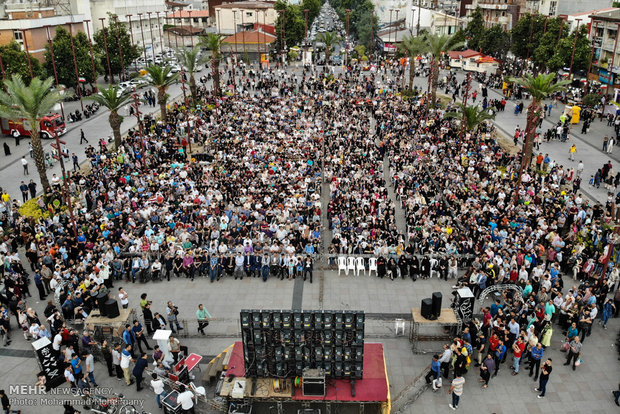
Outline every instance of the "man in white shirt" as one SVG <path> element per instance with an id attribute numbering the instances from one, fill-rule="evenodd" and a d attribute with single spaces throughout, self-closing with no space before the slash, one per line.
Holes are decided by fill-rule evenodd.
<path id="1" fill-rule="evenodd" d="M 161 399 L 164 393 L 164 386 L 163 382 L 158 376 L 155 372 L 152 375 L 151 385 L 156 396 L 156 400 L 159 408 L 161 409 L 162 408 Z"/>
<path id="2" fill-rule="evenodd" d="M 186 414 L 195 414 L 194 407 L 194 395 L 191 391 L 186 389 L 185 385 L 181 385 L 179 389 L 179 394 L 177 398 L 177 402 L 181 404 L 182 412 Z"/>

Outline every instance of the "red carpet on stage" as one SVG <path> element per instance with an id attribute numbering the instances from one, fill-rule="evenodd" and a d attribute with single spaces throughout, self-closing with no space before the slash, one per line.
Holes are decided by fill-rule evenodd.
<path id="1" fill-rule="evenodd" d="M 383 345 L 376 343 L 365 343 L 364 350 L 363 379 L 357 380 L 355 386 L 356 396 L 352 398 L 351 391 L 351 385 L 349 380 L 326 379 L 326 397 L 307 396 L 303 396 L 301 388 L 296 389 L 294 400 L 318 400 L 362 402 L 378 402 L 387 401 L 388 396 L 387 381 L 387 375 L 384 360 Z M 233 374 L 237 377 L 244 377 L 245 372 L 242 341 L 237 341 L 234 346 L 229 364 L 229 368 L 226 375 L 229 376 Z"/>

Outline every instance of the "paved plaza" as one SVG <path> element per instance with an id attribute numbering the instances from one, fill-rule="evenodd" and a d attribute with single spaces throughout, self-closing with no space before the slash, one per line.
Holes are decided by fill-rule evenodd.
<path id="1" fill-rule="evenodd" d="M 145 292 L 153 302 L 152 311 L 163 312 L 167 301 L 172 299 L 180 308 L 180 318 L 189 320 L 187 337 L 180 340 L 190 351 L 204 356 L 205 363 L 235 341 L 240 340 L 239 313 L 240 309 L 308 309 L 363 310 L 369 315 L 366 324 L 366 341 L 383 343 L 392 399 L 418 378 L 430 363 L 432 354 L 414 354 L 411 349 L 408 321 L 404 335 L 396 336 L 394 319 L 410 319 L 411 307 L 419 307 L 420 301 L 436 291 L 443 292 L 443 307 L 448 307 L 454 281 L 397 279 L 393 281 L 366 275 L 339 275 L 332 269 L 323 271 L 318 269 L 312 284 L 308 282 L 270 279 L 266 282 L 256 278 L 237 280 L 228 277 L 212 284 L 205 278 L 199 278 L 192 282 L 184 278 L 174 278 L 169 282 L 132 283 L 116 282 L 114 292 L 122 285 L 130 296 L 130 307 L 139 308 L 139 296 Z M 582 357 L 584 362 L 576 371 L 562 365 L 566 355 L 560 352 L 562 334 L 556 324 L 550 347 L 545 352 L 545 356 L 553 358 L 554 367 L 545 399 L 538 399 L 533 389 L 537 385 L 526 373 L 511 377 L 508 360 L 486 390 L 482 390 L 478 381 L 478 370 L 472 366 L 466 377 L 466 386 L 458 411 L 466 413 L 604 413 L 619 412 L 610 392 L 617 389 L 620 378 L 619 355 L 615 345 L 620 328 L 620 319 L 613 319 L 606 330 L 596 323 L 592 335 L 585 340 Z M 585 161 L 583 193 L 589 197 L 604 203 L 607 197 L 605 190 L 588 186 L 587 180 L 605 161 L 620 162 L 619 149 L 614 155 L 601 152 L 603 135 L 613 133 L 612 128 L 596 120 L 587 135 L 579 134 L 581 126 L 574 126 L 569 143 L 552 142 L 543 144 L 541 150 L 562 164 L 576 167 L 577 160 Z M 31 345 L 15 330 L 12 345 L 0 348 L 0 388 L 8 390 L 10 385 L 34 384 L 38 370 Z M 69 131 L 65 137 L 71 152 L 76 152 L 83 161 L 85 145 L 79 145 L 79 128 L 83 128 L 91 144 L 95 146 L 98 139 L 109 135 L 107 114 L 102 108 L 92 120 L 69 126 Z M 4 159 L 0 168 L 0 183 L 17 199 L 19 181 L 36 177 L 33 167 L 29 177 L 24 177 L 17 161 L 27 153 L 27 140 L 16 148 L 11 138 L 4 138 L 10 145 L 14 155 Z M 146 412 L 158 413 L 154 395 L 148 387 L 139 392 L 107 376 L 106 365 L 98 361 L 94 376 L 102 387 L 111 387 L 131 400 L 142 401 Z M 445 413 L 453 411 L 447 406 L 450 400 L 444 389 L 435 393 L 428 389 L 402 413 Z M 525 126 L 525 113 L 516 117 L 512 110 L 516 102 L 510 101 L 503 112 L 499 113 L 495 122 L 499 132 L 511 137 L 516 125 Z M 10 396 L 24 400 L 13 409 L 21 409 L 23 413 L 60 413 L 62 408 L 43 404 L 45 395 Z M 199 303 L 204 304 L 214 318 L 203 337 L 197 334 L 193 316 Z M 551 118 L 544 121 L 543 131 L 559 118 L 562 108 L 554 108 Z M 575 163 L 568 160 L 568 147 L 576 142 L 578 151 Z M 42 315 L 45 305 L 32 298 L 27 303 Z M 125 117 L 123 132 L 136 125 L 134 117 Z M 397 225 L 404 234 L 402 212 L 397 209 Z M 170 92 L 172 99 L 179 96 L 180 88 L 176 85 Z M 417 85 L 425 88 L 426 78 L 416 78 Z M 438 353 L 442 343 L 428 343 Z M 565 277 L 565 286 L 572 285 L 572 280 Z M 490 90 L 490 99 L 500 95 Z M 57 164 L 52 172 L 60 173 Z M 482 304 L 477 302 L 475 306 L 476 312 Z M 150 112 L 159 111 L 155 106 Z"/>

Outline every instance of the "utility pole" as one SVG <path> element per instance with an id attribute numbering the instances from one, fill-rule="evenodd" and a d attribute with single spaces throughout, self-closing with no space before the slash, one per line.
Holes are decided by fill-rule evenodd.
<path id="1" fill-rule="evenodd" d="M 302 60 L 305 62 L 306 56 L 308 52 L 308 38 L 307 34 L 308 26 L 308 17 L 309 9 L 304 9 L 305 21 L 305 29 L 304 40 L 305 38 L 304 45 L 304 56 Z"/>
<path id="2" fill-rule="evenodd" d="M 22 31 L 22 36 L 26 53 L 28 62 L 29 70 L 32 79 L 34 78 L 33 73 L 32 65 L 29 50 L 26 32 L 28 31 L 24 29 L 20 29 L 21 33 Z"/>
<path id="3" fill-rule="evenodd" d="M 391 43 L 391 39 L 392 23 L 392 14 L 394 10 L 395 9 L 389 9 L 390 13 L 390 20 L 388 28 L 388 43 L 392 44 Z"/>
<path id="4" fill-rule="evenodd" d="M 579 32 L 579 28 L 580 22 L 583 19 L 578 18 L 574 20 L 578 21 L 577 22 L 577 27 L 576 27 L 574 40 L 570 66 L 569 73 L 569 79 L 571 79 L 572 75 L 573 65 L 576 45 Z M 610 69 L 613 70 L 613 68 Z"/>
<path id="5" fill-rule="evenodd" d="M 61 168 L 63 179 L 63 190 L 65 202 L 69 210 L 70 217 L 72 224 L 75 239 L 77 239 L 78 235 L 77 231 L 77 227 L 73 211 L 71 199 L 67 185 L 67 178 L 68 178 L 65 167 L 63 157 L 64 159 L 61 145 L 66 145 L 66 142 L 59 139 L 58 135 L 55 128 L 53 128 L 52 133 L 54 136 L 56 142 L 50 145 L 58 151 L 58 155 L 53 157 L 59 160 Z"/>
<path id="6" fill-rule="evenodd" d="M 158 27 L 160 36 L 160 43 L 161 41 L 160 47 L 162 59 L 163 61 L 164 55 L 164 39 L 163 35 L 162 30 L 160 19 L 160 13 L 158 10 L 157 13 L 156 11 Z"/>
<path id="7" fill-rule="evenodd" d="M 70 39 L 71 43 L 73 57 L 74 63 L 75 74 L 76 76 L 77 85 L 76 89 L 79 96 L 82 111 L 84 111 L 83 101 L 82 96 L 83 94 L 80 85 L 80 81 L 78 68 L 73 38 L 72 31 L 72 24 L 68 23 Z"/>
<path id="8" fill-rule="evenodd" d="M 615 37 L 614 51 L 612 56 L 612 60 L 610 66 L 608 67 L 609 71 L 608 70 L 609 75 L 607 92 L 608 96 L 611 93 L 610 90 L 613 84 L 613 70 L 617 49 L 618 39 L 620 31 L 620 24 L 617 24 L 616 39 Z"/>
<path id="9" fill-rule="evenodd" d="M 139 95 L 136 91 L 135 87 L 132 87 L 133 91 L 132 96 L 135 102 L 131 105 L 134 107 L 134 113 L 136 117 L 139 129 L 140 135 L 140 144 L 142 155 L 142 163 L 143 169 L 145 172 L 147 168 L 146 165 L 146 153 L 144 145 L 145 134 L 144 133 L 144 127 L 142 121 L 140 117 L 141 113 L 139 105 Z"/>
<path id="10" fill-rule="evenodd" d="M 53 42 L 51 36 L 50 25 L 45 26 L 50 53 L 54 75 L 56 85 L 57 89 L 59 87 L 59 83 L 55 61 L 54 53 L 53 48 Z M 64 106 L 61 99 L 60 103 L 61 111 L 63 119 L 65 118 L 64 110 Z M 4 69 L 2 68 L 3 81 L 4 79 Z M 1 64 L 1 56 L 0 58 L 0 66 Z M 96 84 L 96 78 L 95 81 Z"/>
<path id="11" fill-rule="evenodd" d="M 90 51 L 91 60 L 94 83 L 95 93 L 98 92 L 97 81 L 97 76 L 95 66 L 94 57 L 90 32 L 89 26 L 90 20 L 85 20 Z M 49 35 L 49 25 L 48 27 L 48 37 Z M 50 45 L 50 49 L 51 51 L 51 47 Z M 54 66 L 54 70 L 55 72 L 55 68 Z M 53 56 L 52 59 L 53 61 Z"/>
<path id="12" fill-rule="evenodd" d="M 132 14 L 131 14 L 126 15 L 126 16 L 128 20 L 130 30 L 131 42 L 133 44 L 135 44 L 134 41 L 132 22 L 131 20 Z M 137 61 L 137 59 L 134 59 L 133 64 L 134 62 L 134 67 L 136 72 L 138 72 Z"/>
<path id="13" fill-rule="evenodd" d="M 351 9 L 346 9 L 346 31 L 345 52 L 345 66 L 349 65 L 348 64 L 349 50 L 349 29 L 350 15 Z"/>
<path id="14" fill-rule="evenodd" d="M 592 63 L 594 52 L 596 40 L 596 31 L 598 28 L 598 21 L 593 22 L 595 23 L 594 29 L 595 29 L 591 44 L 591 52 L 589 62 L 588 70 L 586 76 L 586 81 L 584 85 L 584 95 L 588 93 L 589 91 L 589 78 L 591 70 Z"/>
<path id="15" fill-rule="evenodd" d="M 106 54 L 106 58 L 108 69 L 109 79 L 110 83 L 114 84 L 114 78 L 111 70 L 111 66 L 110 62 L 108 49 L 107 44 L 107 37 L 106 33 L 105 24 L 104 25 L 105 18 L 98 18 L 101 22 L 102 26 L 102 32 L 104 41 L 104 45 Z"/>
<path id="16" fill-rule="evenodd" d="M 155 51 L 153 31 L 152 22 L 151 17 L 152 13 L 151 11 L 147 12 L 147 13 L 149 25 L 151 37 L 151 44 L 152 50 L 153 62 L 155 62 Z"/>
<path id="17" fill-rule="evenodd" d="M 416 29 L 416 36 L 419 36 L 420 28 L 421 7 L 421 0 L 418 0 L 418 15 Z"/>
<path id="18" fill-rule="evenodd" d="M 119 53 L 120 60 L 121 64 L 121 77 L 123 80 L 127 80 L 127 78 L 125 72 L 122 50 L 120 38 L 120 28 L 117 16 L 114 16 L 114 21 L 116 28 L 116 34 Z"/>
<path id="19" fill-rule="evenodd" d="M 142 43 L 144 50 L 144 55 L 145 65 L 149 64 L 148 63 L 146 51 L 146 46 L 144 38 L 144 34 L 142 20 L 142 13 L 137 13 L 139 17 L 139 21 L 141 33 Z"/>
<path id="20" fill-rule="evenodd" d="M 468 71 L 466 77 L 466 82 L 463 93 L 464 92 L 462 101 L 463 109 L 463 115 L 461 119 L 461 132 L 460 130 L 461 139 L 465 136 L 466 118 L 466 114 L 465 109 L 467 105 L 469 94 L 470 89 L 471 91 L 471 72 Z"/>
<path id="21" fill-rule="evenodd" d="M 372 62 L 373 53 L 374 45 L 374 7 L 371 13 L 371 27 L 370 44 L 369 61 Z"/>
<path id="22" fill-rule="evenodd" d="M 244 14 L 246 14 L 242 11 L 241 11 L 242 31 L 243 51 L 244 54 L 243 61 L 245 61 L 247 54 L 246 44 L 245 39 L 245 31 Z M 245 62 L 248 63 L 250 62 Z"/>
<path id="23" fill-rule="evenodd" d="M 238 60 L 238 48 L 237 35 L 236 37 L 237 31 L 236 16 L 237 10 L 233 10 L 234 21 L 235 39 L 235 58 L 233 64 L 233 84 L 234 86 L 235 70 L 236 63 Z"/>

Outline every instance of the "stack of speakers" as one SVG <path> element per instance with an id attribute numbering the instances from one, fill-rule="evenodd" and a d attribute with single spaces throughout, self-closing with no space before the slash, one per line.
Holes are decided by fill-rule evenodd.
<path id="1" fill-rule="evenodd" d="M 362 378 L 363 371 L 365 315 L 363 311 L 305 311 L 271 310 L 241 310 L 240 317 L 245 363 L 245 377 L 276 377 L 283 378 L 303 375 L 304 369 L 322 369 L 328 378 Z"/>
<path id="2" fill-rule="evenodd" d="M 434 320 L 439 318 L 441 314 L 442 296 L 441 292 L 435 292 L 432 294 L 432 298 L 426 298 L 422 300 L 421 305 L 421 315 L 426 319 L 430 320 Z"/>

